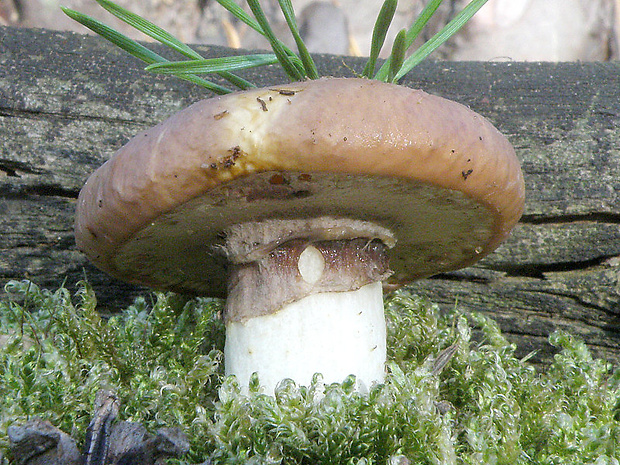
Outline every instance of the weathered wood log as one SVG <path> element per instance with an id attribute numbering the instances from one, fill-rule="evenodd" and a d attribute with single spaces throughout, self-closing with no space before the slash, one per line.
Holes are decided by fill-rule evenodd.
<path id="1" fill-rule="evenodd" d="M 410 288 L 443 306 L 485 312 L 498 321 L 524 354 L 536 348 L 539 360 L 548 359 L 552 352 L 545 339 L 556 328 L 565 328 L 585 339 L 596 354 L 620 363 L 620 63 L 461 63 L 427 62 L 414 69 L 401 83 L 462 102 L 486 116 L 509 137 L 522 161 L 528 191 L 526 214 L 508 242 L 477 266 L 415 283 Z M 0 27 L 0 280 L 30 278 L 40 285 L 54 288 L 65 282 L 70 286 L 85 276 L 93 284 L 103 309 L 116 308 L 144 290 L 125 285 L 92 268 L 75 248 L 71 230 L 77 193 L 89 174 L 139 130 L 152 125 L 208 93 L 177 80 L 144 74 L 141 64 L 99 39 L 66 33 Z M 363 65 L 363 59 L 326 56 L 317 58 L 323 75 L 351 75 Z M 282 82 L 285 77 L 275 68 L 266 68 L 246 74 L 262 86 Z M 199 47 L 206 57 L 231 51 L 214 47 Z"/>

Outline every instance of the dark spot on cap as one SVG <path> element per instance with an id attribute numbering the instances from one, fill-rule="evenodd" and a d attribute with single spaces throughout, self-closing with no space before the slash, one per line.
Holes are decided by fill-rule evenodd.
<path id="1" fill-rule="evenodd" d="M 306 198 L 310 196 L 311 196 L 311 192 L 307 190 L 300 190 L 292 193 L 291 196 L 295 198 Z"/>
<path id="2" fill-rule="evenodd" d="M 275 173 L 277 174 L 272 175 L 270 179 L 269 178 L 269 183 L 273 185 L 281 185 L 287 183 L 287 182 L 284 176 L 280 173 Z"/>
<path id="3" fill-rule="evenodd" d="M 256 98 L 256 99 L 259 103 L 261 107 L 262 111 L 268 111 L 267 105 L 266 104 L 264 100 L 263 100 L 259 97 Z"/>

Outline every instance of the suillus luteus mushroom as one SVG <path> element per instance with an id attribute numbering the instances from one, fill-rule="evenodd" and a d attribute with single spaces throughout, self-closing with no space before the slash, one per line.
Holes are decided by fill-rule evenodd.
<path id="1" fill-rule="evenodd" d="M 522 214 L 524 199 L 523 177 L 512 146 L 487 120 L 459 104 L 396 84 L 400 78 L 464 24 L 487 0 L 473 0 L 439 33 L 405 59 L 420 30 L 442 1 L 431 0 L 412 27 L 397 34 L 390 56 L 375 74 L 377 59 L 396 8 L 396 0 L 385 0 L 376 22 L 369 58 L 359 78 L 321 78 L 300 36 L 290 0 L 278 0 L 300 54 L 293 52 L 275 36 L 258 0 L 247 0 L 253 17 L 231 0 L 217 0 L 235 17 L 267 38 L 275 53 L 206 59 L 165 31 L 108 0 L 96 1 L 122 20 L 191 60 L 173 63 L 92 18 L 66 8 L 65 13 L 150 65 L 148 70 L 171 73 L 224 95 L 231 90 L 198 75 L 212 72 L 245 91 L 197 102 L 154 128 L 136 136 L 90 177 L 79 195 L 75 230 L 77 246 L 100 268 L 121 279 L 163 290 L 226 298 L 224 317 L 226 325 L 225 372 L 236 375 L 245 390 L 254 371 L 268 393 L 285 377 L 306 385 L 318 371 L 326 382 L 339 382 L 352 373 L 361 392 L 383 379 L 386 354 L 382 296 L 383 286 L 393 288 L 423 277 L 468 266 L 492 251 L 505 239 Z M 257 89 L 231 70 L 279 62 L 293 83 Z"/>
<path id="2" fill-rule="evenodd" d="M 524 189 L 522 173 L 512 146 L 486 119 L 461 105 L 420 91 L 373 80 L 325 78 L 235 93 L 198 102 L 131 140 L 89 178 L 79 196 L 75 231 L 78 247 L 100 268 L 126 281 L 179 292 L 227 298 L 224 316 L 227 330 L 225 360 L 226 374 L 235 374 L 245 390 L 254 371 L 268 393 L 285 377 L 308 385 L 316 372 L 322 373 L 325 382 L 339 382 L 353 373 L 362 392 L 383 379 L 386 348 L 382 298 L 382 285 L 393 287 L 427 276 L 468 266 L 493 251 L 507 236 L 523 211 Z"/>

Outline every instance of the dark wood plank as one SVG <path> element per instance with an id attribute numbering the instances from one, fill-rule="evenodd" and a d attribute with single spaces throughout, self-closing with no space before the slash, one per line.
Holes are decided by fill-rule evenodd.
<path id="1" fill-rule="evenodd" d="M 526 214 L 508 242 L 476 267 L 414 283 L 411 288 L 447 308 L 457 303 L 464 311 L 477 310 L 493 316 L 516 343 L 521 354 L 538 349 L 538 360 L 545 360 L 554 352 L 544 341 L 555 328 L 567 328 L 583 337 L 598 355 L 620 362 L 620 63 L 460 63 L 426 62 L 415 69 L 402 83 L 465 103 L 488 118 L 510 138 L 522 161 L 528 192 Z M 72 226 L 75 198 L 87 176 L 135 133 L 166 118 L 171 113 L 210 94 L 177 80 L 146 75 L 141 64 L 98 39 L 75 34 L 25 29 L 0 28 L 0 219 L 0 280 L 31 278 L 39 284 L 53 288 L 65 282 L 71 286 L 86 276 L 95 286 L 103 310 L 117 308 L 144 291 L 118 282 L 90 266 L 74 248 Z M 322 55 L 318 60 L 323 75 L 346 76 L 360 70 L 365 60 Z M 247 73 L 257 84 L 268 85 L 284 81 L 281 72 L 272 67 Z M 217 47 L 200 47 L 205 56 L 215 56 L 229 51 Z"/>

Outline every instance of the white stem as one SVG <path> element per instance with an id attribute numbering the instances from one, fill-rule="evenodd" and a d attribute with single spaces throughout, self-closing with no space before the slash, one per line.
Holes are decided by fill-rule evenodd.
<path id="1" fill-rule="evenodd" d="M 310 295 L 287 305 L 277 312 L 241 321 L 231 321 L 227 323 L 225 352 L 226 374 L 235 374 L 242 389 L 247 392 L 249 379 L 253 372 L 258 372 L 260 382 L 266 393 L 272 393 L 279 382 L 285 378 L 290 378 L 300 385 L 310 385 L 314 373 L 321 373 L 325 383 L 341 382 L 350 374 L 357 375 L 357 389 L 366 393 L 371 384 L 383 382 L 386 356 L 386 330 L 383 307 L 381 282 L 375 282 L 364 286 L 357 290 L 345 292 L 327 292 Z"/>
<path id="2" fill-rule="evenodd" d="M 395 241 L 390 232 L 371 223 L 354 220 L 321 217 L 305 220 L 269 220 L 261 222 L 240 224 L 228 232 L 226 250 L 232 265 L 229 280 L 229 289 L 224 316 L 226 327 L 225 362 L 226 374 L 236 376 L 243 391 L 247 393 L 250 376 L 256 371 L 266 392 L 271 394 L 282 379 L 290 378 L 299 385 L 309 386 L 316 372 L 322 374 L 324 383 L 343 382 L 348 375 L 356 375 L 358 391 L 367 392 L 371 384 L 383 382 L 386 356 L 386 327 L 384 317 L 381 281 L 390 275 L 386 249 Z"/>

